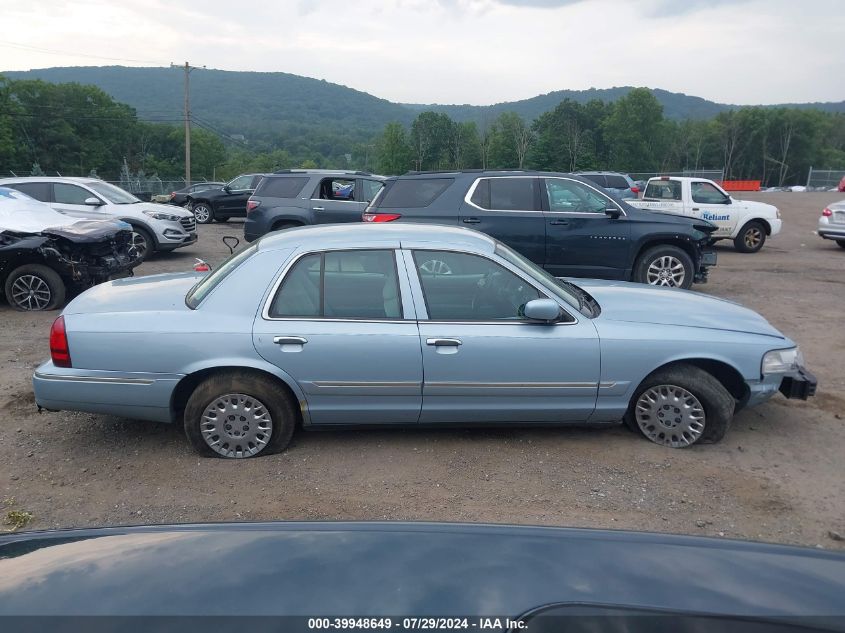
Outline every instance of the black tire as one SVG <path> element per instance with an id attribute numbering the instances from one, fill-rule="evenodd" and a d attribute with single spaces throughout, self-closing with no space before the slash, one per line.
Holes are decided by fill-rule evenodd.
<path id="1" fill-rule="evenodd" d="M 759 251 L 765 243 L 767 234 L 765 226 L 760 221 L 751 221 L 744 225 L 734 240 L 734 245 L 737 251 L 744 253 L 754 253 Z"/>
<path id="2" fill-rule="evenodd" d="M 214 221 L 215 217 L 213 208 L 209 203 L 203 202 L 196 202 L 191 205 L 191 210 L 194 214 L 197 223 L 202 224 L 209 224 Z"/>
<path id="3" fill-rule="evenodd" d="M 138 263 L 141 263 L 148 259 L 151 254 L 155 251 L 156 243 L 150 232 L 144 228 L 132 224 L 132 247 L 136 253 Z"/>
<path id="4" fill-rule="evenodd" d="M 728 391 L 713 375 L 695 366 L 681 363 L 658 370 L 646 377 L 634 393 L 624 419 L 626 425 L 632 430 L 641 434 L 653 442 L 675 448 L 683 448 L 698 443 L 714 443 L 720 441 L 728 431 L 736 408 L 736 401 Z M 660 386 L 680 388 L 693 395 L 702 407 L 704 412 L 703 430 L 694 439 L 678 437 L 670 433 L 670 428 L 653 417 L 637 420 L 637 404 L 641 396 L 655 388 L 660 393 Z M 679 409 L 670 409 L 667 413 L 666 424 L 670 425 L 679 418 L 669 419 Z M 665 413 L 661 410 L 658 415 Z"/>
<path id="5" fill-rule="evenodd" d="M 27 264 L 14 269 L 7 277 L 5 283 L 5 296 L 10 306 L 20 311 L 34 311 L 53 310 L 59 308 L 64 302 L 66 294 L 66 287 L 61 277 L 53 270 L 45 265 L 37 264 Z"/>
<path id="6" fill-rule="evenodd" d="M 297 418 L 293 400 L 271 379 L 263 375 L 250 372 L 233 370 L 214 375 L 201 382 L 194 390 L 187 402 L 184 415 L 184 427 L 187 438 L 196 452 L 206 457 L 239 458 L 262 456 L 276 453 L 287 447 L 295 429 Z M 270 438 L 263 447 L 253 451 L 261 442 L 257 442 L 252 446 L 246 441 L 247 450 L 237 450 L 243 440 L 238 437 L 229 436 L 220 438 L 221 448 L 226 454 L 216 451 L 206 442 L 201 429 L 203 415 L 207 407 L 213 404 L 215 400 L 230 394 L 240 394 L 258 401 L 259 406 L 263 405 L 269 415 L 271 425 Z M 232 433 L 240 433 L 241 429 L 233 428 Z M 228 424 L 228 420 L 222 423 Z"/>
<path id="7" fill-rule="evenodd" d="M 633 281 L 659 286 L 676 287 L 687 289 L 692 286 L 694 275 L 694 267 L 692 258 L 682 248 L 667 244 L 647 248 L 638 258 L 634 264 L 633 275 Z M 676 265 L 673 261 L 683 266 L 683 276 L 681 280 L 671 274 Z M 662 262 L 669 264 L 668 271 L 664 274 L 665 268 L 661 268 Z M 658 272 L 651 268 L 653 264 L 659 268 Z"/>
<path id="8" fill-rule="evenodd" d="M 845 240 L 836 240 L 837 245 L 841 248 L 845 249 Z"/>
<path id="9" fill-rule="evenodd" d="M 214 220 L 217 222 L 221 223 L 225 223 L 229 221 L 230 217 L 228 216 L 215 216 Z"/>

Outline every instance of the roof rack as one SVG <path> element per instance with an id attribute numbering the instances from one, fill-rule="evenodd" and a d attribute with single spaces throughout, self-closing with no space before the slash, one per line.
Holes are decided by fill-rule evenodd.
<path id="1" fill-rule="evenodd" d="M 301 169 L 284 169 L 273 172 L 273 174 L 304 173 L 313 173 L 336 174 L 350 175 L 369 176 L 374 175 L 370 173 L 358 170 L 354 171 L 338 169 L 307 169 L 303 168 Z"/>

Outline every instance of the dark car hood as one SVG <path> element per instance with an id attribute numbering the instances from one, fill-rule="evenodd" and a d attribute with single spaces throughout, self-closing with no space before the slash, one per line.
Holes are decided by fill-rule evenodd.
<path id="1" fill-rule="evenodd" d="M 716 225 L 706 220 L 680 215 L 659 212 L 642 209 L 626 204 L 623 199 L 618 199 L 624 206 L 629 219 L 635 221 L 644 221 L 657 223 L 667 225 L 677 225 L 687 227 L 693 227 L 705 233 L 710 233 L 715 232 L 718 228 Z"/>
<path id="2" fill-rule="evenodd" d="M 131 231 L 131 224 L 118 220 L 81 220 L 68 225 L 46 228 L 41 231 L 42 234 L 64 238 L 76 243 L 91 243 L 103 241 L 113 237 L 122 231 Z"/>
<path id="3" fill-rule="evenodd" d="M 693 537 L 607 531 L 457 524 L 394 523 L 274 523 L 146 527 L 17 534 L 0 538 L 0 615 L 298 615 L 302 616 L 517 615 L 554 603 L 585 603 L 754 616 L 835 616 L 845 614 L 845 555 L 828 551 Z"/>
<path id="4" fill-rule="evenodd" d="M 599 304 L 601 311 L 599 319 L 664 325 L 683 326 L 749 333 L 786 339 L 783 335 L 759 314 L 734 302 L 695 292 L 628 282 L 586 279 L 570 279 L 573 283 L 587 291 Z"/>

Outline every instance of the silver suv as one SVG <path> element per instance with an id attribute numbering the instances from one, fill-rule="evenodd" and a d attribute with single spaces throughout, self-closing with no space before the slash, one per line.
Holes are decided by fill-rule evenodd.
<path id="1" fill-rule="evenodd" d="M 133 226 L 132 240 L 136 251 L 142 260 L 155 251 L 169 251 L 194 243 L 197 239 L 195 217 L 190 211 L 170 205 L 143 202 L 123 189 L 101 180 L 92 178 L 49 177 L 0 178 L 0 185 L 15 189 L 49 205 L 58 212 L 73 217 L 92 219 L 120 219 Z"/>

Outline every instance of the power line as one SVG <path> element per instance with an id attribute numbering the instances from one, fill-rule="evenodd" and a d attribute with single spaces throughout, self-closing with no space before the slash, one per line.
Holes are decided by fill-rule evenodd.
<path id="1" fill-rule="evenodd" d="M 158 66 L 165 66 L 164 62 L 160 61 L 146 60 L 100 56 L 68 51 L 63 51 L 32 46 L 15 42 L 4 41 L 6 42 L 0 42 L 0 46 L 38 52 L 48 54 L 87 58 L 100 60 L 129 62 L 150 64 Z"/>

